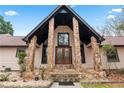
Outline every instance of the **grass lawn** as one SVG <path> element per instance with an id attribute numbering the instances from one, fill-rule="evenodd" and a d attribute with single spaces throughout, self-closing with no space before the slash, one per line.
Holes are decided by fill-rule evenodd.
<path id="1" fill-rule="evenodd" d="M 92 83 L 88 84 L 81 84 L 81 87 L 84 88 L 124 88 L 124 83 L 95 83 L 91 84 Z"/>

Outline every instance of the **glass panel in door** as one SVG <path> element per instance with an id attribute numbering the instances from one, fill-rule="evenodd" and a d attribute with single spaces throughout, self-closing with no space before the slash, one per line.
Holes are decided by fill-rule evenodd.
<path id="1" fill-rule="evenodd" d="M 70 47 L 64 48 L 66 47 L 57 47 L 56 50 L 56 64 L 70 64 L 71 62 L 71 48 Z"/>
<path id="2" fill-rule="evenodd" d="M 57 59 L 57 63 L 59 64 L 62 64 L 63 58 L 62 52 L 62 48 L 58 48 L 57 51 L 57 57 L 56 55 Z"/>

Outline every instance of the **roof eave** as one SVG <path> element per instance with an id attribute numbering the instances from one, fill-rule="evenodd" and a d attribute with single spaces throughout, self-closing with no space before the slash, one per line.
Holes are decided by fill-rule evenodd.
<path id="1" fill-rule="evenodd" d="M 61 8 L 62 5 L 57 6 L 46 18 L 43 18 L 45 19 L 41 21 L 29 34 L 22 39 L 27 42 L 28 42 L 28 38 L 31 37 L 29 36 L 33 34 L 31 33 L 33 33 L 42 25 L 51 18 L 56 11 L 60 8 Z"/>
<path id="2" fill-rule="evenodd" d="M 41 26 L 53 16 L 55 12 L 56 13 L 63 5 L 60 5 L 56 7 L 48 16 L 35 27 L 29 34 L 22 39 L 23 40 L 26 42 L 29 42 L 28 38 L 31 36 L 32 36 L 33 33 Z M 105 39 L 96 32 L 88 23 L 84 20 L 74 11 L 73 10 L 69 5 L 66 5 L 67 9 L 71 12 L 73 13 L 71 14 L 75 14 L 73 15 L 81 21 L 79 22 L 81 22 L 87 26 L 98 38 L 99 36 L 99 39 L 101 42 L 105 40 Z"/>

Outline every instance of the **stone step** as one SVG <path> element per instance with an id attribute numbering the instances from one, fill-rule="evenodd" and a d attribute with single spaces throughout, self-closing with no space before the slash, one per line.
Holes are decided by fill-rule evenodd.
<path id="1" fill-rule="evenodd" d="M 62 81 L 60 82 L 64 81 L 67 82 L 65 81 L 70 81 L 75 82 L 79 81 L 79 78 L 77 74 L 52 74 L 51 77 L 52 80 L 59 82 Z"/>
<path id="2" fill-rule="evenodd" d="M 74 69 L 74 66 L 71 64 L 56 64 L 54 68 L 55 69 L 62 69 L 60 70 L 67 69 Z"/>
<path id="3" fill-rule="evenodd" d="M 63 70 L 57 69 L 55 69 L 51 71 L 50 74 L 78 74 L 76 70 L 74 69 L 67 69 Z"/>
<path id="4" fill-rule="evenodd" d="M 78 78 L 79 75 L 75 69 L 65 69 L 63 70 L 59 69 L 55 69 L 51 72 L 49 72 L 50 78 L 53 79 L 53 80 L 58 82 L 59 81 L 74 81 L 72 82 L 76 81 L 79 81 L 79 76 Z"/>

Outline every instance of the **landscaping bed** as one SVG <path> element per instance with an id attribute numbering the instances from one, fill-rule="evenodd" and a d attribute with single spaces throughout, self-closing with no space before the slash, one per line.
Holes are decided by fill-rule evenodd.
<path id="1" fill-rule="evenodd" d="M 92 77 L 89 79 L 85 78 L 80 81 L 81 87 L 86 88 L 124 88 L 124 69 L 116 69 L 112 70 L 105 70 L 106 72 L 106 79 L 101 79 L 94 77 L 96 78 Z"/>
<path id="2" fill-rule="evenodd" d="M 53 81 L 51 80 L 44 80 L 40 79 L 36 81 L 37 80 L 33 80 L 27 81 L 23 80 L 23 79 L 24 78 L 20 77 L 20 73 L 17 71 L 12 71 L 10 72 L 0 72 L 0 88 L 48 88 L 52 85 Z"/>
<path id="3" fill-rule="evenodd" d="M 107 76 L 108 80 L 110 80 L 114 82 L 124 82 L 124 69 L 119 69 L 117 70 L 110 70 L 109 74 Z"/>
<path id="4" fill-rule="evenodd" d="M 0 88 L 49 88 L 52 84 L 53 82 L 52 81 L 44 80 L 40 80 L 38 81 L 29 81 L 25 82 L 21 81 L 14 82 L 8 81 L 0 82 Z"/>

